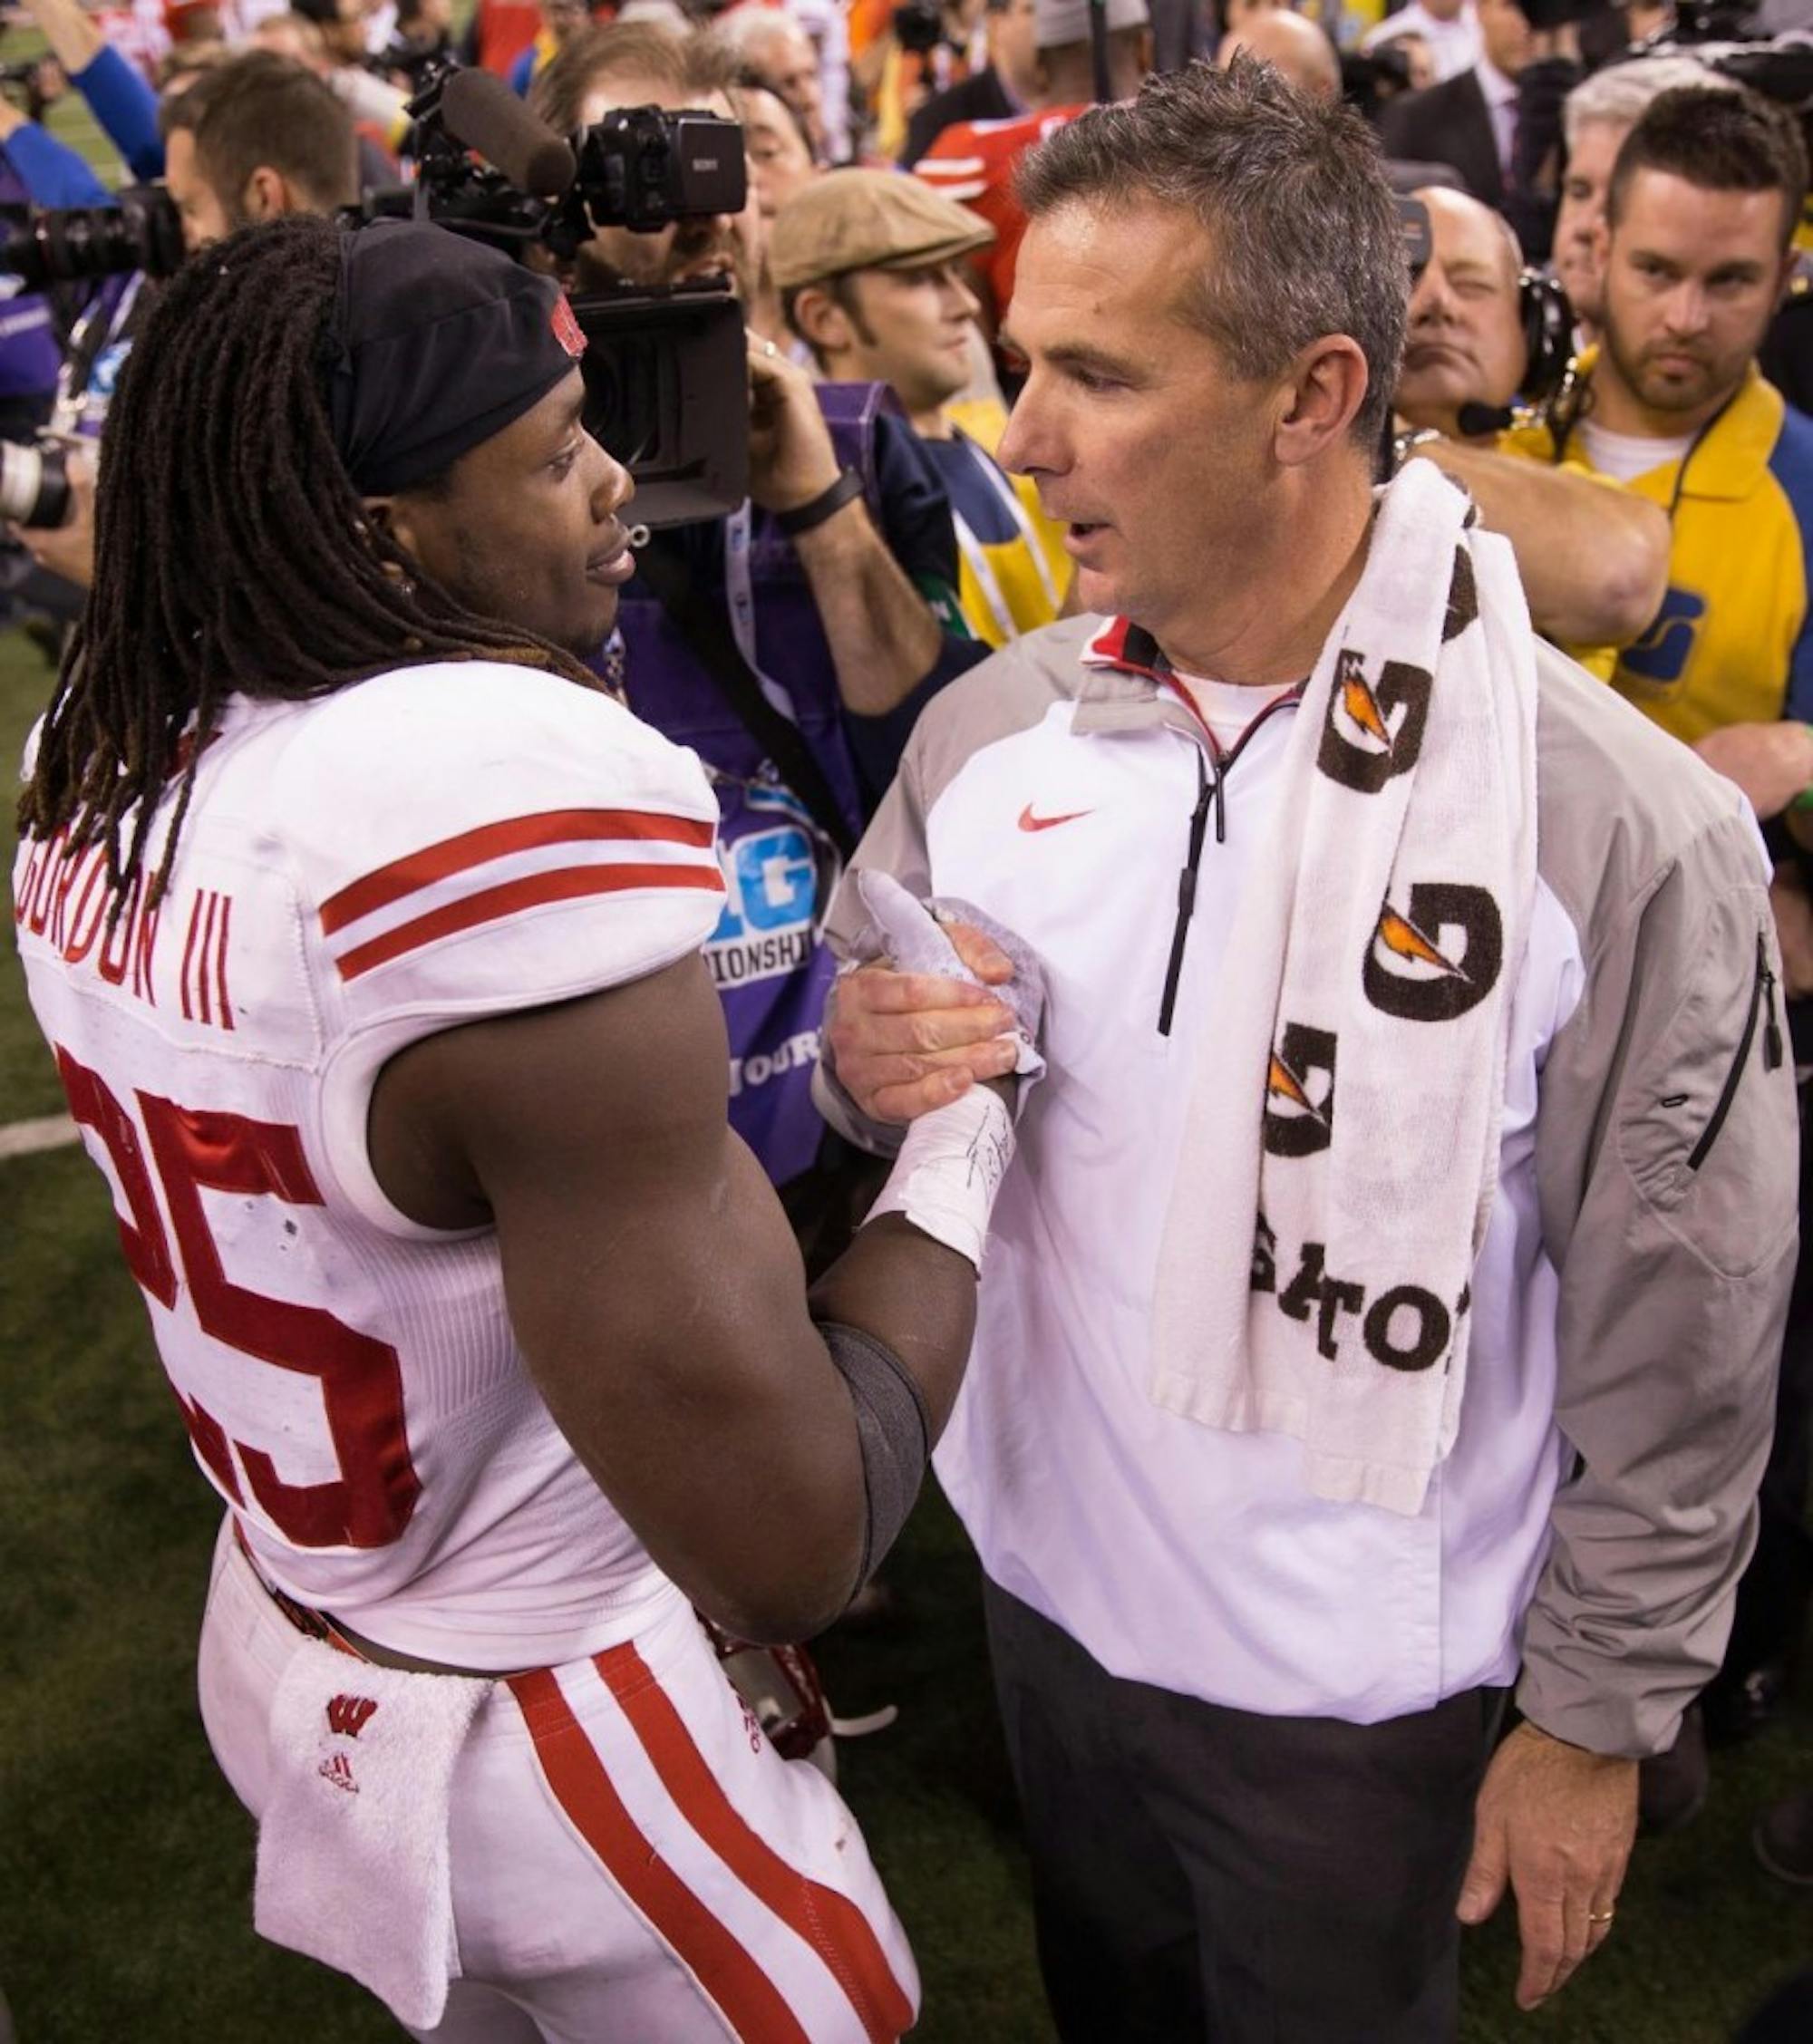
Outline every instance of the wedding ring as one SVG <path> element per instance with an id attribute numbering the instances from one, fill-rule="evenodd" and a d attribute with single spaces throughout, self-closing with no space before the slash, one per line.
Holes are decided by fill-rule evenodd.
<path id="1" fill-rule="evenodd" d="M 1589 1924 L 1597 1925 L 1609 1924 L 1614 1919 L 1615 1913 L 1613 1909 L 1601 1913 L 1588 1913 L 1587 1919 Z"/>

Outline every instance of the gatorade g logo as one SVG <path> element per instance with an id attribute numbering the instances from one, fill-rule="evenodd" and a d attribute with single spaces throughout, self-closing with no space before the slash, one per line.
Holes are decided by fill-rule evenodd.
<path id="1" fill-rule="evenodd" d="M 1326 1149 L 1331 1143 L 1336 1043 L 1334 1033 L 1302 1024 L 1287 1023 L 1270 1059 L 1263 1127 L 1263 1147 L 1269 1155 L 1300 1158 Z"/>
<path id="2" fill-rule="evenodd" d="M 1705 601 L 1689 590 L 1670 586 L 1656 615 L 1642 636 L 1620 654 L 1617 672 L 1620 677 L 1630 676 L 1654 688 L 1678 683 L 1684 673 L 1706 614 Z"/>
<path id="3" fill-rule="evenodd" d="M 1454 639 L 1479 616 L 1477 585 L 1469 554 L 1462 546 L 1457 549 L 1442 631 L 1443 644 Z"/>
<path id="4" fill-rule="evenodd" d="M 1466 885 L 1429 883 L 1411 886 L 1403 913 L 1385 904 L 1364 963 L 1362 983 L 1367 998 L 1380 1012 L 1404 1020 L 1440 1022 L 1459 1018 L 1482 1001 L 1497 983 L 1502 967 L 1503 938 L 1501 916 L 1493 897 L 1483 888 Z"/>
<path id="5" fill-rule="evenodd" d="M 1380 792 L 1393 776 L 1408 771 L 1418 759 L 1427 718 L 1432 681 L 1427 671 L 1398 661 L 1385 663 L 1376 685 L 1369 684 L 1363 673 L 1364 654 L 1350 648 L 1340 653 L 1318 759 L 1320 772 L 1362 794 Z"/>

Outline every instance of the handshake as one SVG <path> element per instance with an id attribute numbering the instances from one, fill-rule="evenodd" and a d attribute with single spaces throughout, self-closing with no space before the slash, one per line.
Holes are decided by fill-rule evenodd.
<path id="1" fill-rule="evenodd" d="M 891 876 L 863 870 L 855 882 L 870 919 L 851 946 L 851 957 L 834 987 L 826 1028 L 825 1079 L 867 1121 L 899 1125 L 960 1100 L 975 1084 L 1039 1077 L 1045 1065 L 1036 1048 L 1046 998 L 1042 968 L 1023 944 L 982 912 L 958 901 L 919 902 Z"/>

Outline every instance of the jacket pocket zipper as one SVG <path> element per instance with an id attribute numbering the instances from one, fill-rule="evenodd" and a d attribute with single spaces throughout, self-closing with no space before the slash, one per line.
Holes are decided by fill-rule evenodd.
<path id="1" fill-rule="evenodd" d="M 1764 1069 L 1774 1071 L 1783 1061 L 1783 1045 L 1775 1006 L 1775 977 L 1769 966 L 1764 935 L 1759 931 L 1756 943 L 1756 964 L 1750 1001 L 1740 1041 L 1711 1119 L 1687 1158 L 1688 1170 L 1699 1170 L 1721 1131 L 1734 1100 L 1755 1036 L 1760 1011 L 1767 1010 L 1764 1041 Z"/>

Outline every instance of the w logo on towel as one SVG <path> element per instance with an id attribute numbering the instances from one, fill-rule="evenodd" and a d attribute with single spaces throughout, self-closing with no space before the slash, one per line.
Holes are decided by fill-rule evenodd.
<path id="1" fill-rule="evenodd" d="M 1379 793 L 1394 776 L 1410 771 L 1420 753 L 1433 680 L 1428 671 L 1402 662 L 1386 661 L 1374 685 L 1365 679 L 1364 654 L 1349 647 L 1340 653 L 1317 761 L 1320 772 L 1358 793 Z"/>
<path id="2" fill-rule="evenodd" d="M 336 1735 L 355 1738 L 379 1707 L 374 1700 L 341 1694 L 330 1699 L 325 1707 L 330 1729 Z"/>

